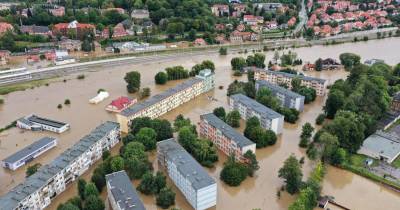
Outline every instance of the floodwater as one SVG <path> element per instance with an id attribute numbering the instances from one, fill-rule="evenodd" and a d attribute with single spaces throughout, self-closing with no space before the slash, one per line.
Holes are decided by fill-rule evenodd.
<path id="1" fill-rule="evenodd" d="M 177 84 L 182 81 L 173 81 L 163 86 L 154 85 L 154 75 L 166 67 L 177 65 L 182 65 L 187 68 L 207 59 L 212 60 L 216 66 L 216 82 L 217 86 L 214 90 L 195 99 L 161 117 L 172 121 L 179 113 L 191 118 L 194 123 L 199 122 L 199 115 L 210 112 L 216 107 L 221 106 L 227 107 L 226 87 L 235 79 L 246 80 L 246 76 L 238 77 L 233 77 L 230 68 L 230 59 L 237 55 L 220 56 L 216 54 L 189 57 L 187 58 L 178 58 L 168 61 L 143 64 L 120 66 L 85 73 L 85 80 L 77 80 L 75 75 L 52 80 L 49 85 L 10 94 L 5 97 L 5 104 L 0 106 L 0 128 L 21 117 L 32 113 L 42 116 L 70 123 L 72 129 L 62 134 L 25 131 L 15 128 L 11 129 L 0 134 L 0 160 L 6 157 L 43 136 L 53 136 L 59 139 L 57 147 L 45 153 L 30 164 L 39 163 L 45 164 L 49 162 L 101 123 L 107 120 L 115 120 L 115 115 L 105 112 L 104 107 L 113 99 L 123 95 L 128 95 L 123 78 L 126 72 L 134 70 L 139 71 L 142 76 L 142 87 L 150 87 L 153 95 Z M 297 124 L 285 124 L 283 132 L 275 146 L 257 150 L 256 154 L 260 167 L 255 176 L 247 179 L 238 187 L 228 187 L 219 180 L 219 174 L 226 159 L 226 155 L 219 154 L 220 160 L 213 169 L 207 169 L 209 173 L 218 183 L 218 201 L 216 209 L 249 210 L 254 208 L 269 209 L 286 209 L 295 198 L 283 192 L 279 199 L 276 194 L 279 188 L 283 185 L 283 181 L 277 177 L 278 171 L 287 157 L 293 153 L 299 158 L 305 155 L 305 151 L 298 147 L 299 137 L 302 125 L 307 122 L 314 124 L 315 119 L 322 109 L 325 97 L 318 97 L 316 101 L 306 106 Z M 387 189 L 371 181 L 354 174 L 329 166 L 323 185 L 323 194 L 334 196 L 337 202 L 352 209 L 364 209 L 368 210 L 379 209 L 397 209 L 400 204 L 400 194 Z M 320 57 L 325 58 L 329 57 L 336 58 L 343 52 L 353 52 L 361 55 L 363 59 L 380 58 L 392 65 L 400 62 L 398 51 L 400 44 L 400 38 L 387 39 L 330 46 L 318 46 L 293 49 L 303 61 L 309 61 L 313 62 Z M 26 165 L 15 171 L 0 169 L 0 195 L 4 194 L 13 187 L 24 180 Z M 339 78 L 346 78 L 347 73 L 343 71 L 330 71 L 328 72 L 306 72 L 309 75 L 327 79 L 329 85 Z M 55 209 L 58 204 L 76 195 L 75 183 L 62 194 L 56 197 L 49 209 Z M 88 99 L 93 98 L 100 87 L 111 93 L 109 98 L 97 105 L 88 104 Z M 174 188 L 177 194 L 176 201 L 176 208 L 185 209 L 192 209 L 179 191 Z M 154 196 L 141 196 L 147 209 L 157 209 Z M 305 176 L 310 172 L 313 166 L 313 162 L 306 160 L 303 169 Z M 63 104 L 65 99 L 70 99 L 72 105 L 63 105 L 63 109 L 57 109 L 57 104 Z M 272 58 L 274 52 L 266 52 L 267 62 Z M 213 96 L 218 101 L 210 101 L 207 96 Z M 83 176 L 88 179 L 91 171 Z M 223 90 L 217 87 L 223 85 Z M 150 158 L 154 160 L 154 153 Z M 102 197 L 106 196 L 104 191 Z M 67 78 L 67 82 L 62 81 Z"/>

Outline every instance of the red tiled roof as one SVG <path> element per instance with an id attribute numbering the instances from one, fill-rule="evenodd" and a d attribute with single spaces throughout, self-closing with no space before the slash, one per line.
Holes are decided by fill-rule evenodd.
<path id="1" fill-rule="evenodd" d="M 123 109 L 131 103 L 132 101 L 131 99 L 127 97 L 122 96 L 117 99 L 113 100 L 110 104 L 110 105 L 115 107 L 119 110 L 122 110 Z"/>

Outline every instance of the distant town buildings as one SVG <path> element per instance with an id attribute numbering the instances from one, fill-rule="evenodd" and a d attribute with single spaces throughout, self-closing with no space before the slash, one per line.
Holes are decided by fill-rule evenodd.
<path id="1" fill-rule="evenodd" d="M 95 34 L 95 26 L 91 24 L 82 23 L 78 23 L 76 20 L 69 23 L 59 23 L 54 25 L 53 28 L 53 34 L 55 35 L 60 34 L 60 35 L 68 37 L 75 36 L 76 39 L 80 39 L 81 38 L 87 33 L 91 33 Z"/>
<path id="2" fill-rule="evenodd" d="M 167 139 L 169 140 L 164 140 L 157 143 L 157 160 L 160 165 L 165 168 L 170 178 L 176 186 L 182 193 L 190 205 L 196 210 L 204 210 L 216 205 L 217 201 L 217 184 L 213 178 L 209 176 L 203 167 L 174 139 Z"/>
<path id="3" fill-rule="evenodd" d="M 22 166 L 31 161 L 45 152 L 49 150 L 57 145 L 57 139 L 55 138 L 49 137 L 45 137 L 40 139 L 20 150 L 2 161 L 2 166 L 11 170 L 15 170 Z"/>
<path id="4" fill-rule="evenodd" d="M 35 209 L 44 209 L 49 206 L 53 198 L 65 191 L 71 184 L 76 179 L 89 169 L 89 167 L 102 157 L 102 152 L 107 151 L 118 143 L 120 138 L 119 124 L 108 121 L 95 128 L 92 132 L 81 139 L 75 144 L 64 152 L 50 163 L 39 168 L 36 173 L 26 178 L 24 182 L 15 187 L 6 194 L 0 197 L 1 208 L 7 210 Z"/>
<path id="5" fill-rule="evenodd" d="M 138 194 L 132 184 L 126 172 L 124 170 L 105 175 L 106 182 L 108 199 L 111 206 L 113 210 L 146 210 Z"/>
<path id="6" fill-rule="evenodd" d="M 394 133 L 390 133 L 382 131 L 383 130 L 379 130 L 364 140 L 362 147 L 358 151 L 359 154 L 363 154 L 376 159 L 384 161 L 388 163 L 392 163 L 400 154 L 400 138 Z"/>
<path id="7" fill-rule="evenodd" d="M 211 7 L 211 11 L 214 15 L 219 17 L 220 16 L 229 16 L 229 6 L 224 4 L 216 4 Z"/>
<path id="8" fill-rule="evenodd" d="M 298 77 L 301 81 L 301 85 L 316 90 L 317 95 L 322 96 L 325 94 L 326 84 L 326 80 L 302 75 L 289 74 L 289 73 L 275 71 L 267 70 L 263 70 L 259 71 L 255 71 L 254 75 L 254 79 L 257 80 L 264 80 L 276 85 L 285 84 L 291 89 L 292 87 L 291 83 L 292 79 Z"/>
<path id="9" fill-rule="evenodd" d="M 8 31 L 13 31 L 14 29 L 14 28 L 11 24 L 4 22 L 0 22 L 0 36 L 7 32 Z"/>
<path id="10" fill-rule="evenodd" d="M 117 119 L 121 127 L 121 131 L 127 133 L 129 129 L 130 124 L 133 119 L 139 117 L 146 117 L 155 118 L 160 116 L 168 112 L 189 101 L 203 93 L 207 92 L 212 89 L 215 85 L 214 80 L 215 75 L 211 70 L 207 69 L 199 72 L 199 75 L 163 92 L 133 106 L 128 108 L 117 114 Z"/>
<path id="11" fill-rule="evenodd" d="M 384 63 L 384 60 L 380 59 L 369 59 L 365 61 L 364 64 L 367 64 L 365 65 L 371 66 L 377 63 Z"/>
<path id="12" fill-rule="evenodd" d="M 6 65 L 9 61 L 10 56 L 11 52 L 7 50 L 0 50 L 0 65 Z"/>
<path id="13" fill-rule="evenodd" d="M 46 26 L 38 26 L 34 25 L 26 26 L 24 25 L 20 27 L 20 31 L 23 33 L 25 33 L 31 35 L 36 35 L 51 36 L 52 34 L 51 30 Z"/>
<path id="14" fill-rule="evenodd" d="M 280 101 L 282 106 L 295 109 L 299 111 L 303 111 L 304 107 L 304 101 L 305 97 L 299 94 L 275 84 L 269 83 L 268 81 L 262 80 L 258 80 L 255 85 L 257 92 L 260 88 L 264 87 L 270 90 L 275 97 Z"/>
<path id="15" fill-rule="evenodd" d="M 148 19 L 150 18 L 149 14 L 150 15 L 149 11 L 146 9 L 134 9 L 131 14 L 131 17 L 134 19 Z"/>
<path id="16" fill-rule="evenodd" d="M 75 51 L 79 51 L 81 50 L 82 42 L 80 40 L 64 39 L 58 42 L 58 46 L 60 50 Z"/>
<path id="17" fill-rule="evenodd" d="M 395 111 L 400 112 L 400 92 L 396 92 L 398 93 L 395 93 L 392 99 L 391 106 L 391 110 Z"/>
<path id="18" fill-rule="evenodd" d="M 236 94 L 229 97 L 230 110 L 235 110 L 239 111 L 240 115 L 241 115 L 242 119 L 246 120 L 254 116 L 258 118 L 262 128 L 269 129 L 273 131 L 277 134 L 281 134 L 283 131 L 284 116 L 267 107 L 252 99 L 242 94 Z"/>
<path id="19" fill-rule="evenodd" d="M 70 125 L 67 123 L 57 121 L 37 116 L 32 114 L 22 118 L 18 119 L 17 122 L 16 126 L 20 128 L 35 131 L 45 130 L 57 133 L 62 133 L 69 129 Z"/>
<path id="20" fill-rule="evenodd" d="M 125 29 L 122 23 L 120 23 L 113 27 L 112 34 L 112 38 L 116 38 L 128 36 L 129 35 Z M 105 27 L 102 32 L 101 36 L 104 38 L 109 38 L 110 36 L 110 32 L 108 27 Z"/>
<path id="21" fill-rule="evenodd" d="M 246 159 L 242 156 L 249 150 L 255 154 L 256 144 L 248 139 L 216 116 L 212 113 L 200 115 L 199 129 L 200 131 L 200 136 L 204 137 L 212 141 L 216 147 L 228 156 L 234 154 L 236 159 L 245 163 Z"/>

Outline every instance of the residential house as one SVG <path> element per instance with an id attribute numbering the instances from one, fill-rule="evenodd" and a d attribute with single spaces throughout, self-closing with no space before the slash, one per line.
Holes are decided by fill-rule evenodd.
<path id="1" fill-rule="evenodd" d="M 53 16 L 60 17 L 64 16 L 65 14 L 65 7 L 56 5 L 53 6 L 55 7 L 48 9 L 49 13 L 53 15 Z"/>
<path id="2" fill-rule="evenodd" d="M 58 45 L 59 49 L 63 50 L 72 51 L 80 51 L 81 49 L 82 42 L 80 40 L 64 39 L 60 41 L 59 40 Z"/>
<path id="3" fill-rule="evenodd" d="M 295 26 L 296 22 L 296 18 L 295 17 L 291 17 L 287 23 L 289 27 L 291 27 Z"/>
<path id="4" fill-rule="evenodd" d="M 243 32 L 235 31 L 230 34 L 230 42 L 235 43 L 240 43 L 246 41 L 250 41 L 251 39 L 252 33 L 250 32 Z"/>
<path id="5" fill-rule="evenodd" d="M 111 11 L 115 11 L 120 14 L 125 14 L 125 10 L 122 8 L 105 8 L 107 9 L 103 9 L 102 12 L 103 13 L 105 13 Z"/>
<path id="6" fill-rule="evenodd" d="M 246 11 L 246 5 L 244 4 L 233 4 L 232 8 L 233 6 L 233 10 L 232 15 L 234 17 L 241 17 L 243 13 L 244 15 Z"/>
<path id="7" fill-rule="evenodd" d="M 72 36 L 77 36 L 72 38 L 78 39 L 82 38 L 87 33 L 91 33 L 95 34 L 95 26 L 91 24 L 78 23 L 76 20 L 69 23 L 59 23 L 54 25 L 53 28 L 53 34 L 59 34 L 63 36 L 69 37 Z"/>
<path id="8" fill-rule="evenodd" d="M 364 140 L 362 146 L 357 152 L 358 154 L 362 154 L 370 157 L 384 161 L 390 164 L 399 156 L 400 152 L 400 140 L 399 136 L 395 133 L 391 133 L 382 131 L 383 130 L 379 130 Z"/>
<path id="9" fill-rule="evenodd" d="M 256 101 L 242 94 L 236 94 L 229 97 L 229 102 L 230 110 L 237 110 L 240 114 L 242 119 L 246 120 L 252 117 L 257 117 L 260 122 L 262 128 L 271 130 L 277 134 L 281 134 L 283 131 L 284 116 L 267 107 Z"/>
<path id="10" fill-rule="evenodd" d="M 207 45 L 207 42 L 202 38 L 198 38 L 194 40 L 193 44 L 199 46 L 203 46 Z"/>
<path id="11" fill-rule="evenodd" d="M 396 92 L 398 93 L 395 93 L 392 99 L 391 106 L 392 107 L 390 107 L 392 111 L 394 111 L 399 112 L 400 110 L 400 92 Z"/>
<path id="12" fill-rule="evenodd" d="M 146 9 L 134 9 L 131 14 L 131 17 L 134 19 L 140 19 L 138 20 L 144 19 L 148 19 L 150 18 L 150 14 L 148 10 Z"/>
<path id="13" fill-rule="evenodd" d="M 107 111 L 116 112 L 118 113 L 127 108 L 137 103 L 137 99 L 136 98 L 132 99 L 128 97 L 127 97 L 122 96 L 112 101 L 106 108 Z"/>
<path id="14" fill-rule="evenodd" d="M 24 25 L 20 27 L 20 31 L 23 33 L 25 33 L 31 35 L 37 35 L 50 36 L 52 35 L 52 31 L 50 30 L 48 26 L 38 26 L 34 25 L 26 26 Z"/>
<path id="15" fill-rule="evenodd" d="M 129 35 L 125 29 L 122 23 L 118 23 L 117 25 L 113 27 L 112 39 L 113 38 L 117 38 L 127 36 Z M 100 35 L 104 38 L 109 38 L 110 32 L 108 27 L 105 27 L 102 32 L 102 35 Z"/>
<path id="16" fill-rule="evenodd" d="M 216 4 L 211 7 L 211 11 L 214 15 L 219 17 L 220 16 L 229 16 L 229 7 L 228 5 L 220 4 Z"/>
<path id="17" fill-rule="evenodd" d="M 7 50 L 0 50 L 0 65 L 6 65 L 9 61 L 10 56 L 11 52 Z"/>
<path id="18" fill-rule="evenodd" d="M 200 120 L 199 124 L 200 136 L 201 136 L 213 142 L 216 147 L 228 156 L 234 153 L 236 160 L 243 162 L 247 161 L 244 155 L 247 151 L 252 151 L 255 155 L 256 144 L 248 139 L 240 133 L 220 119 L 212 113 L 200 115 Z"/>
<path id="19" fill-rule="evenodd" d="M 0 22 L 0 36 L 6 32 L 9 31 L 13 31 L 14 29 L 14 27 L 10 24 L 6 22 Z"/>

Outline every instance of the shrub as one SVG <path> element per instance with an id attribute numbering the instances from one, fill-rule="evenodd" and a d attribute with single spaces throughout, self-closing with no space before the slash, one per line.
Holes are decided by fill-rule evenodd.
<path id="1" fill-rule="evenodd" d="M 66 105 L 70 105 L 71 103 L 69 99 L 65 99 L 64 104 Z"/>
<path id="2" fill-rule="evenodd" d="M 85 75 L 83 74 L 79 75 L 78 74 L 77 79 L 81 80 L 84 79 L 85 79 Z M 66 81 L 66 80 L 65 79 L 65 81 Z"/>
<path id="3" fill-rule="evenodd" d="M 62 105 L 60 104 L 58 104 L 57 108 L 60 109 L 62 109 Z"/>

